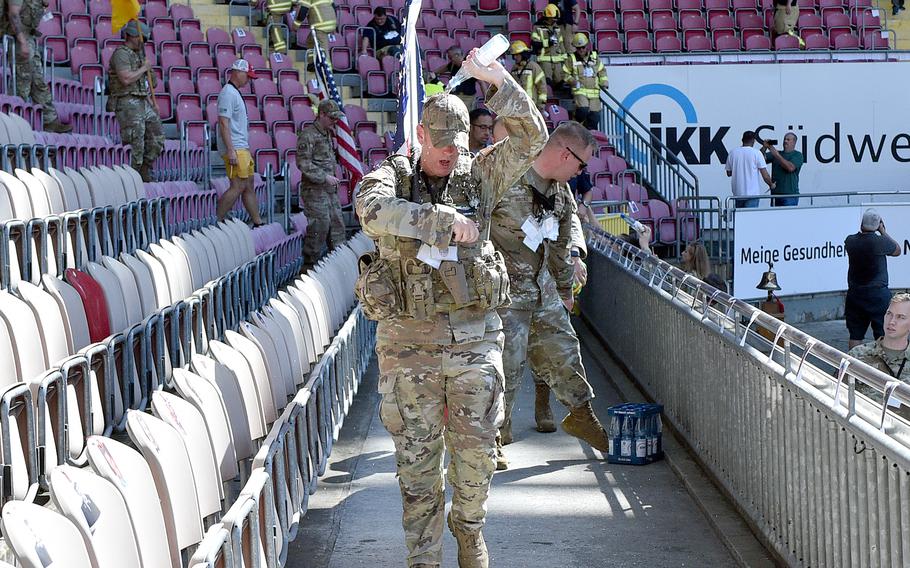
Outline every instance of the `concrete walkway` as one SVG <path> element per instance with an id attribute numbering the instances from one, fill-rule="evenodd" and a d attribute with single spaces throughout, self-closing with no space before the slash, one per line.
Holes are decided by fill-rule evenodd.
<path id="1" fill-rule="evenodd" d="M 528 376 L 519 398 L 514 423 L 516 442 L 507 448 L 511 469 L 495 474 L 485 534 L 493 567 L 596 567 L 603 566 L 644 567 L 735 567 L 736 563 L 678 477 L 664 461 L 642 467 L 606 464 L 599 453 L 562 432 L 542 435 L 533 430 L 533 387 Z M 360 393 L 336 446 L 328 470 L 310 504 L 310 510 L 291 546 L 287 565 L 292 568 L 339 568 L 404 566 L 405 550 L 400 522 L 401 508 L 392 442 L 378 419 L 374 366 Z M 597 396 L 595 409 L 605 419 L 607 407 L 623 401 L 610 382 L 590 360 L 586 366 Z M 444 540 L 444 567 L 457 567 L 455 540 L 446 530 Z M 560 418 L 566 411 L 554 401 L 554 410 Z"/>

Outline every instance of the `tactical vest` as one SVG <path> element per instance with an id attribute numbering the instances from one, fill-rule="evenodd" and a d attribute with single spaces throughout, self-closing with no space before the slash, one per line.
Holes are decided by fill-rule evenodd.
<path id="1" fill-rule="evenodd" d="M 375 321 L 397 316 L 431 321 L 439 313 L 452 314 L 466 308 L 489 310 L 509 305 L 509 280 L 504 260 L 488 238 L 492 204 L 483 202 L 479 192 L 483 182 L 471 171 L 472 158 L 469 153 L 462 153 L 442 193 L 434 197 L 420 178 L 415 185 L 410 159 L 399 155 L 388 157 L 382 165 L 392 167 L 396 174 L 396 197 L 416 203 L 431 201 L 453 207 L 479 223 L 481 239 L 469 245 L 452 243 L 458 250 L 458 261 L 442 261 L 437 270 L 417 258 L 422 241 L 410 238 L 387 235 L 377 239 L 377 251 L 360 258 L 360 272 L 355 291 L 366 316 Z"/>
<path id="2" fill-rule="evenodd" d="M 142 77 L 128 85 L 124 85 L 111 64 L 108 75 L 109 77 L 109 86 L 111 98 L 118 98 L 127 96 L 146 97 L 150 94 L 147 77 Z M 138 70 L 142 65 L 143 60 L 139 54 L 133 50 L 125 46 L 119 46 L 112 55 L 112 57 L 122 50 L 127 51 L 131 71 Z"/>
<path id="3" fill-rule="evenodd" d="M 23 30 L 27 35 L 31 36 L 35 35 L 46 10 L 42 0 L 24 0 L 20 12 L 20 18 Z M 0 3 L 2 6 L 2 15 L 0 15 L 0 30 L 5 35 L 16 35 L 11 27 L 8 16 L 8 0 Z"/>
<path id="4" fill-rule="evenodd" d="M 332 0 L 303 0 L 302 6 L 309 6 L 308 19 L 310 24 L 315 30 L 330 33 L 336 31 L 336 15 Z"/>
<path id="5" fill-rule="evenodd" d="M 574 86 L 572 92 L 574 96 L 581 96 L 590 99 L 598 99 L 600 88 L 600 73 L 602 65 L 596 52 L 592 50 L 587 58 L 581 59 L 574 55 L 569 55 L 569 62 L 572 68 L 572 72 L 577 78 L 578 84 Z"/>

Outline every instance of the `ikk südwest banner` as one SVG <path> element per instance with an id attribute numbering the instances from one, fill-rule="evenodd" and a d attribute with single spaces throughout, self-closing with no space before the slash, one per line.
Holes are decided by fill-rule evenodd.
<path id="1" fill-rule="evenodd" d="M 609 68 L 609 91 L 698 176 L 702 195 L 729 197 L 731 188 L 723 166 L 730 150 L 740 145 L 743 130 L 755 130 L 761 138 L 782 140 L 786 131 L 793 131 L 798 137 L 797 149 L 807 158 L 800 177 L 801 193 L 908 189 L 910 166 L 910 109 L 910 76 L 905 62 L 883 63 L 735 64 L 659 66 L 621 66 Z"/>
<path id="2" fill-rule="evenodd" d="M 771 261 L 782 289 L 777 295 L 785 296 L 846 290 L 848 263 L 844 242 L 846 237 L 859 231 L 862 215 L 866 208 L 873 207 L 880 213 L 888 233 L 901 247 L 901 256 L 887 258 L 891 289 L 905 289 L 910 287 L 910 204 L 877 204 L 830 207 L 739 209 L 735 213 L 735 228 L 733 252 L 734 277 L 733 294 L 740 299 L 762 298 L 766 293 L 755 288 Z"/>

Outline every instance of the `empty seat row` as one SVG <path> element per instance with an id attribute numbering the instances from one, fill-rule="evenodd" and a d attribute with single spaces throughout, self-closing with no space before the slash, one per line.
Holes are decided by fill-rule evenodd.
<path id="1" fill-rule="evenodd" d="M 125 412 L 126 443 L 95 435 L 86 439 L 83 463 L 59 465 L 45 475 L 53 507 L 42 507 L 22 500 L 6 503 L 2 512 L 5 539 L 23 566 L 41 566 L 65 556 L 69 567 L 197 566 L 207 555 L 217 559 L 227 548 L 209 542 L 219 535 L 239 551 L 254 551 L 253 565 L 277 567 L 286 550 L 291 524 L 300 520 L 317 474 L 324 469 L 334 435 L 350 402 L 369 355 L 368 324 L 358 310 L 346 317 L 354 303 L 352 290 L 357 258 L 372 243 L 360 235 L 322 261 L 315 270 L 265 301 L 235 331 L 226 330 L 221 339 L 193 343 L 197 351 L 171 373 L 168 392 L 157 390 L 149 396 L 150 414 L 133 410 Z M 228 554 L 213 565 L 241 566 L 241 555 Z M 339 347 L 326 351 L 336 330 Z M 247 480 L 238 494 L 233 485 L 237 478 Z M 30 527 L 40 524 L 46 529 L 35 535 Z M 0 423 L 7 428 L 14 420 L 2 416 Z M 342 359 L 358 369 L 342 368 Z M 4 393 L 5 401 L 16 402 Z"/>

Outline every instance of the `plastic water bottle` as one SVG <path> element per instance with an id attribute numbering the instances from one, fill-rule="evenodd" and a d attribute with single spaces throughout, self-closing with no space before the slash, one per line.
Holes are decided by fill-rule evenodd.
<path id="1" fill-rule="evenodd" d="M 620 214 L 621 219 L 625 222 L 638 233 L 641 234 L 645 229 L 644 225 L 637 220 L 630 217 L 624 213 Z"/>
<path id="2" fill-rule="evenodd" d="M 608 434 L 609 438 L 608 442 L 609 446 L 609 451 L 607 452 L 611 455 L 616 455 L 616 442 L 618 442 L 621 437 L 621 425 L 620 416 L 613 414 L 610 419 L 610 426 Z"/>
<path id="3" fill-rule="evenodd" d="M 621 434 L 620 453 L 621 457 L 632 457 L 633 453 L 633 447 L 634 419 L 631 415 L 627 415 L 623 421 Z"/>
<path id="4" fill-rule="evenodd" d="M 662 424 L 659 412 L 654 417 L 654 422 L 655 451 L 655 455 L 659 455 L 662 451 Z"/>
<path id="5" fill-rule="evenodd" d="M 656 428 L 654 423 L 656 419 L 656 415 L 653 414 L 647 417 L 647 427 L 646 431 L 648 436 L 647 441 L 647 455 L 652 456 L 656 454 Z"/>
<path id="6" fill-rule="evenodd" d="M 503 34 L 497 34 L 487 41 L 475 54 L 475 59 L 478 65 L 485 67 L 489 66 L 492 62 L 497 60 L 509 47 L 509 41 Z M 463 65 L 452 79 L 451 78 L 445 90 L 445 94 L 450 94 L 456 87 L 470 77 Z"/>
<path id="7" fill-rule="evenodd" d="M 648 435 L 645 428 L 645 424 L 646 418 L 643 416 L 636 421 L 635 432 L 635 458 L 643 459 L 647 457 L 647 453 Z"/>

